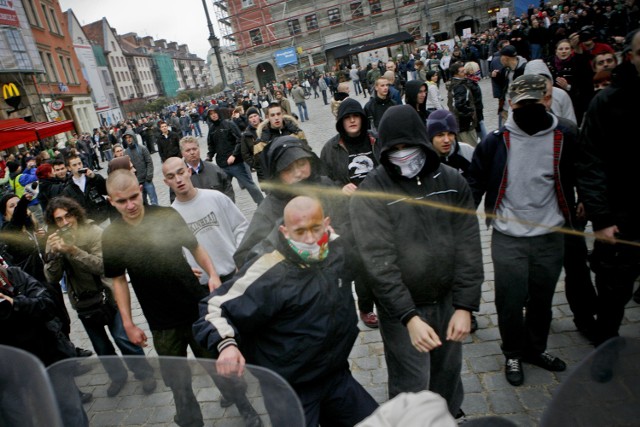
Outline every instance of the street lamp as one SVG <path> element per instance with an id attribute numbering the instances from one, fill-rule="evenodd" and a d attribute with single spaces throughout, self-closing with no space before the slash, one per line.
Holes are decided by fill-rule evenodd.
<path id="1" fill-rule="evenodd" d="M 224 68 L 222 62 L 220 51 L 220 40 L 216 37 L 207 7 L 206 0 L 201 0 L 204 8 L 208 26 L 209 32 L 209 36 L 208 40 L 212 49 L 213 49 L 215 54 L 217 63 L 220 73 L 223 86 L 223 90 L 227 90 L 227 82 L 225 73 Z"/>

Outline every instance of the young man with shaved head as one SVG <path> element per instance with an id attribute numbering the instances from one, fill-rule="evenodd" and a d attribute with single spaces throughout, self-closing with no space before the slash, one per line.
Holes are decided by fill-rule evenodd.
<path id="1" fill-rule="evenodd" d="M 173 208 L 143 205 L 142 188 L 133 172 L 126 170 L 115 170 L 109 176 L 107 182 L 108 200 L 118 211 L 122 217 L 113 221 L 103 233 L 102 241 L 105 276 L 113 279 L 114 294 L 128 338 L 132 343 L 143 347 L 147 346 L 147 337 L 143 330 L 134 323 L 131 312 L 130 292 L 125 273 L 129 275 L 131 283 L 150 328 L 157 353 L 162 356 L 187 356 L 187 347 L 191 348 L 195 356 L 201 358 L 211 358 L 212 354 L 195 342 L 190 327 L 198 316 L 198 301 L 221 284 L 218 274 L 204 248 L 200 245 L 182 217 Z M 191 374 L 187 366 L 182 370 L 161 365 L 163 379 L 173 392 L 177 413 L 173 420 L 180 426 L 202 426 L 202 415 L 191 386 Z M 207 287 L 201 285 L 183 255 L 183 248 L 187 249 L 209 278 Z M 245 404 L 238 408 L 246 421 L 257 415 L 245 397 Z"/>
<path id="2" fill-rule="evenodd" d="M 176 196 L 172 206 L 183 218 L 199 242 L 211 258 L 222 282 L 230 279 L 237 272 L 233 256 L 248 227 L 248 222 L 242 213 L 229 197 L 216 190 L 200 189 L 196 188 L 191 180 L 192 170 L 183 160 L 177 157 L 170 157 L 163 163 L 162 170 L 165 183 L 172 189 Z M 189 253 L 185 253 L 187 259 L 194 270 L 199 268 L 197 262 Z M 208 275 L 199 273 L 200 277 L 200 283 L 205 285 L 208 281 Z"/>
<path id="3" fill-rule="evenodd" d="M 226 282 L 201 304 L 201 318 L 194 325 L 196 340 L 218 354 L 217 368 L 219 373 L 232 374 L 241 371 L 246 362 L 272 369 L 288 381 L 300 398 L 305 414 L 307 426 L 327 425 L 355 425 L 374 411 L 378 404 L 353 377 L 349 369 L 348 356 L 358 333 L 356 314 L 340 238 L 330 235 L 329 222 L 318 200 L 301 196 L 291 200 L 284 209 L 284 219 L 270 235 L 262 253 L 244 266 L 233 281 Z M 273 396 L 277 394 L 264 391 L 267 385 L 262 384 L 267 409 L 276 404 Z M 286 420 L 271 419 L 272 425 L 287 425 Z"/>

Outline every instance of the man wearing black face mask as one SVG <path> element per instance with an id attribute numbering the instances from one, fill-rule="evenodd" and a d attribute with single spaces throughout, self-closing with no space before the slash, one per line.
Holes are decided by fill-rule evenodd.
<path id="1" fill-rule="evenodd" d="M 562 371 L 567 368 L 564 362 L 546 352 L 547 339 L 552 316 L 551 307 L 554 292 L 563 263 L 564 247 L 563 235 L 553 232 L 553 227 L 571 226 L 570 206 L 574 205 L 574 160 L 577 137 L 576 130 L 546 111 L 544 103 L 548 95 L 545 77 L 538 75 L 524 75 L 514 80 L 509 89 L 509 101 L 512 111 L 503 127 L 487 136 L 475 150 L 469 174 L 469 181 L 477 206 L 486 192 L 485 213 L 498 216 L 486 221 L 493 226 L 492 255 L 495 272 L 495 298 L 503 352 L 506 358 L 505 371 L 508 382 L 516 387 L 524 382 L 522 360 L 551 371 Z M 526 307 L 526 322 L 523 316 L 523 307 Z"/>
<path id="2" fill-rule="evenodd" d="M 433 391 L 445 398 L 452 416 L 463 415 L 460 410 L 464 394 L 460 376 L 462 361 L 461 343 L 470 332 L 471 312 L 478 310 L 483 274 L 478 222 L 475 216 L 432 207 L 425 204 L 431 202 L 474 211 L 472 196 L 466 181 L 458 171 L 440 164 L 439 156 L 428 146 L 426 126 L 413 106 L 391 106 L 381 119 L 379 129 L 380 165 L 370 172 L 351 197 L 350 214 L 355 240 L 367 272 L 371 279 L 369 283 L 379 309 L 379 325 L 382 335 L 389 376 L 389 398 L 403 392 Z M 382 197 L 371 197 L 370 193 L 375 193 Z"/>

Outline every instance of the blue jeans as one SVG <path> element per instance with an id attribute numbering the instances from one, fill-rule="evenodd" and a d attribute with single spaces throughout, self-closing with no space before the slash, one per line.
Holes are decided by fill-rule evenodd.
<path id="1" fill-rule="evenodd" d="M 359 80 L 353 80 L 353 83 L 355 95 L 357 95 L 361 93 L 362 91 Z"/>
<path id="2" fill-rule="evenodd" d="M 149 196 L 151 206 L 152 205 L 158 205 L 158 199 L 155 188 L 153 182 L 144 182 L 143 185 L 143 190 L 145 194 Z M 143 195 L 143 200 L 146 200 L 146 196 Z"/>
<path id="3" fill-rule="evenodd" d="M 234 177 L 238 180 L 240 186 L 246 188 L 250 194 L 254 202 L 258 204 L 261 203 L 264 197 L 260 189 L 253 181 L 249 167 L 245 162 L 241 162 L 228 166 L 223 167 L 224 172 L 228 174 L 229 176 Z"/>
<path id="4" fill-rule="evenodd" d="M 530 45 L 531 53 L 531 60 L 540 59 L 542 58 L 542 45 L 538 44 L 532 44 Z"/>
<path id="5" fill-rule="evenodd" d="M 193 123 L 194 127 L 195 135 L 196 137 L 200 137 L 202 136 L 202 132 L 200 126 L 199 121 Z"/>
<path id="6" fill-rule="evenodd" d="M 94 323 L 81 318 L 82 323 L 97 355 L 102 356 L 117 356 L 115 350 L 105 330 L 105 326 L 99 323 Z M 111 323 L 107 325 L 113 339 L 123 355 L 144 356 L 142 348 L 130 342 L 125 331 L 120 314 L 117 310 Z M 110 378 L 114 381 L 124 381 L 127 377 L 127 373 L 122 362 L 119 358 L 109 358 L 102 362 Z M 126 363 L 138 379 L 142 379 L 153 375 L 153 370 L 146 360 L 141 358 L 127 358 Z"/>
<path id="7" fill-rule="evenodd" d="M 309 120 L 308 113 L 307 109 L 306 102 L 302 102 L 302 103 L 295 104 L 297 105 L 300 118 L 300 119 L 303 123 L 305 120 Z M 304 115 L 303 113 L 304 111 Z"/>
<path id="8" fill-rule="evenodd" d="M 104 150 L 104 155 L 107 162 L 110 162 L 113 158 L 113 153 L 112 149 L 106 149 L 108 150 Z"/>

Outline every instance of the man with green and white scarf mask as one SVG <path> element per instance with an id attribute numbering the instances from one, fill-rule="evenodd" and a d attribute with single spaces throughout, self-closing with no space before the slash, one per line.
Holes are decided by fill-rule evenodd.
<path id="1" fill-rule="evenodd" d="M 304 196 L 294 197 L 286 206 L 282 221 L 262 244 L 259 254 L 250 259 L 231 281 L 226 282 L 200 303 L 200 319 L 193 326 L 194 335 L 200 343 L 219 355 L 215 366 L 221 375 L 232 375 L 243 371 L 245 363 L 266 367 L 276 372 L 289 382 L 302 402 L 307 425 L 318 425 L 320 418 L 323 425 L 355 425 L 373 412 L 378 405 L 359 383 L 354 379 L 349 369 L 348 357 L 358 333 L 356 312 L 351 287 L 351 277 L 346 268 L 349 263 L 345 258 L 341 238 L 331 231 L 329 218 L 325 216 L 319 200 Z M 277 394 L 265 394 L 265 405 L 268 411 L 277 404 Z M 272 425 L 286 425 L 288 421 L 271 418 Z"/>

